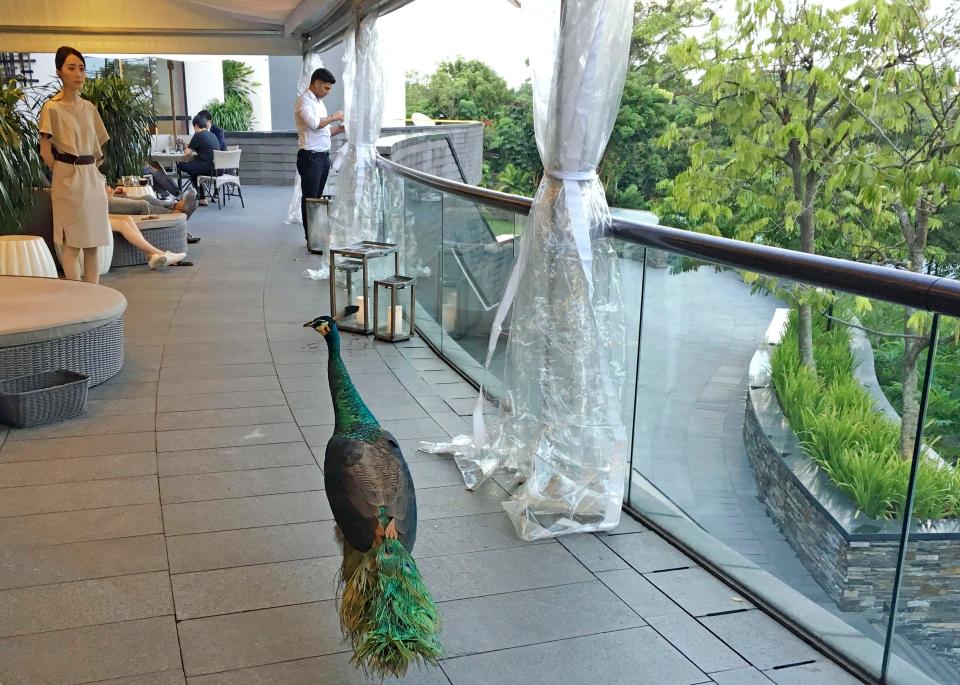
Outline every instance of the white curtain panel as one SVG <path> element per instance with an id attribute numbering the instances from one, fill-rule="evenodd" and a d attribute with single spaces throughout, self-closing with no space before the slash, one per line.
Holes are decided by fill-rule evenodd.
<path id="1" fill-rule="evenodd" d="M 541 44 L 533 47 L 535 131 L 545 175 L 537 191 L 521 242 L 518 257 L 491 331 L 487 364 L 488 368 L 510 308 L 503 400 L 497 416 L 484 418 L 480 401 L 474 416 L 474 444 L 480 448 L 457 457 L 467 487 L 475 488 L 497 468 L 509 469 L 520 484 L 505 507 L 522 539 L 533 540 L 569 533 L 611 529 L 619 523 L 629 446 L 620 408 L 626 369 L 626 329 L 619 268 L 612 241 L 607 234 L 611 215 L 596 170 L 618 112 L 626 72 L 633 15 L 634 0 L 530 0 L 523 3 L 524 11 L 534 10 Z"/>
<path id="2" fill-rule="evenodd" d="M 359 30 L 352 28 L 344 34 L 344 118 L 347 142 L 340 150 L 334 163 L 334 168 L 339 170 L 336 194 L 331 206 L 330 218 L 331 222 L 330 246 L 344 246 L 363 240 L 376 240 L 379 234 L 382 192 L 379 172 L 376 162 L 376 142 L 380 135 L 384 109 L 385 80 L 377 25 L 377 15 L 371 12 L 360 21 Z"/>
<path id="3" fill-rule="evenodd" d="M 298 80 L 297 93 L 298 97 L 309 87 L 311 75 L 315 70 L 324 66 L 319 52 L 313 51 L 304 55 L 302 66 Z M 301 186 L 299 172 L 295 175 L 293 191 L 284 223 L 289 224 L 302 224 L 301 205 Z M 292 102 L 288 104 L 292 110 L 296 104 Z"/>

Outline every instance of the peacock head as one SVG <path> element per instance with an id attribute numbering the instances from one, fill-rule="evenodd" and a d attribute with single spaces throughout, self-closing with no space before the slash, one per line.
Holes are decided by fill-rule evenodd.
<path id="1" fill-rule="evenodd" d="M 326 316 L 320 316 L 311 321 L 304 323 L 303 327 L 312 328 L 325 338 L 337 332 L 336 321 L 354 315 L 360 308 L 355 305 L 350 305 L 345 308 L 342 314 L 336 317 Z"/>

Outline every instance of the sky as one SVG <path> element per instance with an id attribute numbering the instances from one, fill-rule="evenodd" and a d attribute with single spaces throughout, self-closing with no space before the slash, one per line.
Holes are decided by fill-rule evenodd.
<path id="1" fill-rule="evenodd" d="M 379 28 L 388 54 L 402 65 L 402 71 L 416 70 L 422 74 L 431 74 L 442 60 L 460 56 L 485 62 L 504 78 L 511 87 L 518 86 L 531 75 L 525 63 L 528 53 L 531 16 L 530 7 L 544 0 L 521 0 L 525 7 L 519 10 L 507 0 L 415 0 L 409 4 L 381 18 Z M 735 0 L 719 0 L 718 11 L 725 22 L 735 19 Z M 819 4 L 833 8 L 847 5 L 851 0 L 820 0 Z M 949 0 L 931 0 L 932 9 L 943 11 Z"/>

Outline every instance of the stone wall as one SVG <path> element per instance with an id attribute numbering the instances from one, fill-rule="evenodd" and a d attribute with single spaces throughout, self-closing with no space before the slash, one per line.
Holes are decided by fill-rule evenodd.
<path id="1" fill-rule="evenodd" d="M 450 136 L 464 170 L 468 183 L 479 184 L 482 172 L 483 127 L 480 121 L 432 126 L 411 126 L 399 128 L 383 128 L 378 146 L 382 155 L 407 166 L 446 178 L 461 181 L 454 159 L 444 138 Z M 238 145 L 242 148 L 240 176 L 244 183 L 256 185 L 292 186 L 296 177 L 297 136 L 296 131 L 274 131 L 270 132 L 227 132 L 226 137 L 228 145 Z M 326 190 L 334 191 L 336 183 L 336 174 L 332 174 Z M 342 136 L 334 140 L 334 154 L 343 142 Z"/>
<path id="2" fill-rule="evenodd" d="M 746 450 L 757 480 L 759 495 L 777 525 L 813 577 L 843 611 L 865 612 L 872 621 L 886 621 L 892 593 L 902 521 L 870 519 L 858 513 L 855 504 L 806 456 L 781 411 L 769 375 L 768 348 L 764 345 L 752 361 L 743 433 Z M 899 598 L 898 632 L 960 665 L 960 523 L 952 519 L 912 525 Z"/>

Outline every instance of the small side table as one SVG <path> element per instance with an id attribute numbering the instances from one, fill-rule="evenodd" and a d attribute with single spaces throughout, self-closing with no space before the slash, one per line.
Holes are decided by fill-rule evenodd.
<path id="1" fill-rule="evenodd" d="M 156 197 L 153 187 L 149 185 L 137 186 L 120 186 L 124 192 L 117 194 L 117 197 L 123 197 L 133 199 L 138 199 L 144 197 Z"/>
<path id="2" fill-rule="evenodd" d="M 27 276 L 57 278 L 58 274 L 53 257 L 42 238 L 34 235 L 5 235 L 0 237 L 0 275 L 17 276 Z"/>

